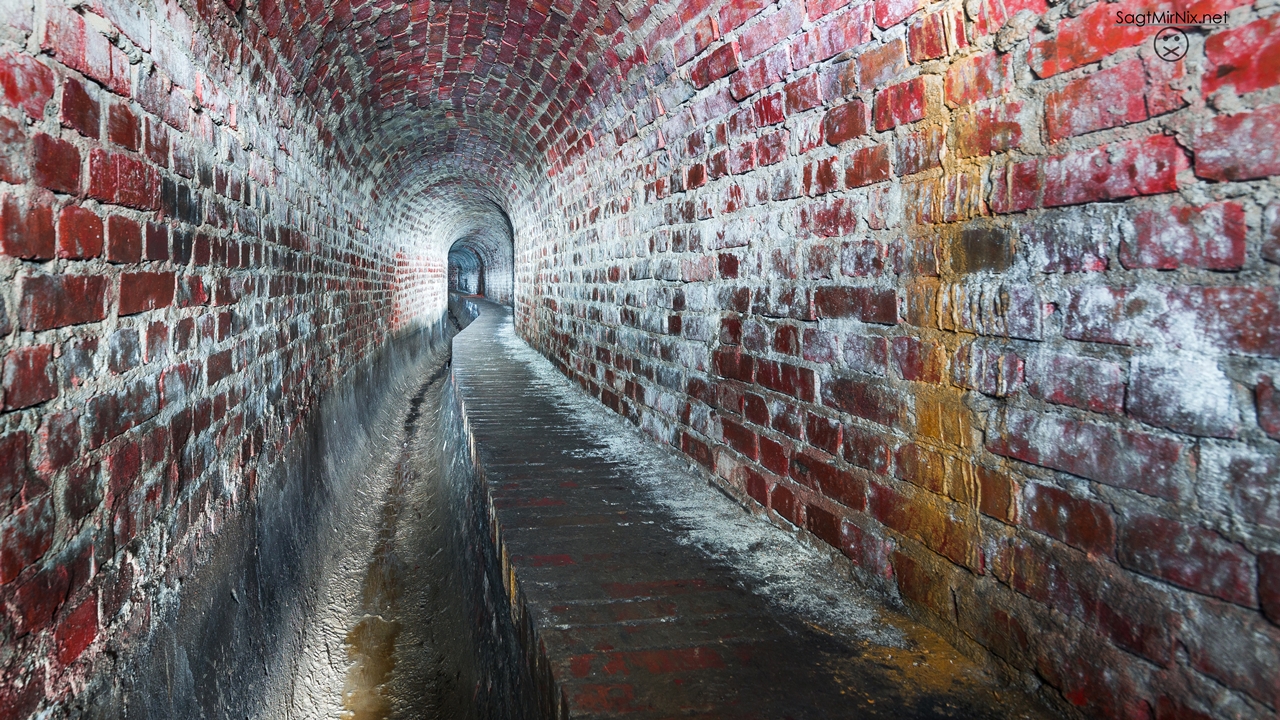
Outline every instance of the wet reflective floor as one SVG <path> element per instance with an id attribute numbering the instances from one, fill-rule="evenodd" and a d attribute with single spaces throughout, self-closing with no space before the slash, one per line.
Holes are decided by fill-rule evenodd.
<path id="1" fill-rule="evenodd" d="M 579 391 L 514 335 L 509 309 L 482 302 L 483 314 L 455 339 L 454 374 L 491 499 L 508 569 L 508 589 L 517 611 L 528 618 L 554 697 L 554 716 L 601 718 L 1051 718 L 1026 692 L 1009 689 L 937 636 L 856 584 L 833 563 L 829 552 L 807 545 L 719 493 L 675 457 Z"/>
<path id="2" fill-rule="evenodd" d="M 942 640 L 839 572 L 827 553 L 746 512 L 669 454 L 581 393 L 514 335 L 509 309 L 478 301 L 485 312 L 454 339 L 452 362 L 444 355 L 402 400 L 398 432 L 386 437 L 389 451 L 370 468 L 369 491 L 342 532 L 351 538 L 344 555 L 334 561 L 325 613 L 308 629 L 310 665 L 302 668 L 291 716 L 372 720 L 411 718 L 1040 718 L 1051 717 L 1023 691 L 1010 690 Z"/>
<path id="3" fill-rule="evenodd" d="M 470 467 L 460 418 L 449 378 L 448 352 L 431 362 L 432 371 L 412 384 L 393 410 L 401 420 L 385 433 L 387 456 L 371 461 L 365 484 L 367 492 L 334 531 L 343 537 L 342 550 L 326 564 L 331 569 L 323 582 L 321 615 L 304 630 L 304 658 L 296 675 L 289 717 L 371 720 L 518 718 L 535 717 L 531 695 L 504 597 L 495 553 L 489 543 L 485 505 Z"/>

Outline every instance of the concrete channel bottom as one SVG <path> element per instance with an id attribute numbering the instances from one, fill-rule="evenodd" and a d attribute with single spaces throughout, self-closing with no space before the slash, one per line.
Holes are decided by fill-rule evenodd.
<path id="1" fill-rule="evenodd" d="M 473 300 L 482 313 L 454 339 L 452 371 L 477 466 L 487 488 L 492 533 L 503 559 L 504 583 L 532 672 L 542 716 L 584 718 L 1049 718 L 1027 695 L 1004 687 L 936 635 L 849 580 L 827 553 L 809 546 L 710 487 L 706 479 L 580 391 L 514 334 L 510 309 L 491 303 Z"/>

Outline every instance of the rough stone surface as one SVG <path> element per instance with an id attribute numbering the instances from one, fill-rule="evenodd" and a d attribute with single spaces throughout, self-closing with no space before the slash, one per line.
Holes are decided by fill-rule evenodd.
<path id="1" fill-rule="evenodd" d="M 16 717 L 67 706 L 123 647 L 143 644 L 165 623 L 165 584 L 205 563 L 208 543 L 251 513 L 263 479 L 339 379 L 400 336 L 442 322 L 452 264 L 482 270 L 486 295 L 513 304 L 516 330 L 591 396 L 770 511 L 885 579 L 947 636 L 1042 680 L 1055 702 L 1094 717 L 1269 717 L 1277 712 L 1272 558 L 1280 551 L 1276 379 L 1280 374 L 1276 175 L 1280 175 L 1276 13 L 1264 2 L 1048 3 L 1041 0 L 735 0 L 461 3 L 372 0 L 321 2 L 166 0 L 0 0 L 0 352 L 4 370 L 0 476 L 0 709 Z M 1115 23 L 1116 13 L 1178 10 L 1224 17 L 1197 30 L 1187 59 L 1169 64 L 1155 54 L 1152 27 Z M 1128 547 L 1132 518 L 1143 518 L 1198 556 L 1185 564 Z"/>
<path id="2" fill-rule="evenodd" d="M 708 483 L 708 476 L 651 444 L 647 438 L 580 392 L 514 334 L 510 309 L 483 302 L 481 316 L 456 338 L 453 369 L 480 473 L 488 490 L 495 532 L 510 571 L 505 576 L 513 614 L 526 619 L 557 709 L 548 717 L 754 717 L 1047 718 L 1026 696 L 1005 690 L 933 632 L 899 614 L 884 595 L 853 583 L 852 563 L 821 543 L 802 544 L 760 514 L 752 514 Z M 842 536 L 841 521 L 821 504 L 772 508 L 777 514 L 804 513 L 806 527 L 834 546 Z M 844 535 L 855 537 L 862 531 L 846 522 Z M 745 492 L 737 502 L 752 504 Z"/>

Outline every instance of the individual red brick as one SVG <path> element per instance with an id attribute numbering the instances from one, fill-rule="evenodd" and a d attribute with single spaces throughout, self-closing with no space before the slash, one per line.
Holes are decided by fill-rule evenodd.
<path id="1" fill-rule="evenodd" d="M 823 121 L 825 138 L 828 144 L 835 146 L 857 137 L 864 136 L 868 132 L 866 107 L 861 101 L 856 100 L 836 106 L 829 110 L 824 117 Z"/>
<path id="2" fill-rule="evenodd" d="M 1179 475 L 1188 449 L 1178 441 L 1144 433 L 1032 412 L 1010 409 L 1005 412 L 1003 427 L 988 433 L 987 448 L 993 453 L 1080 476 L 1114 486 L 1168 499 L 1175 499 L 1180 496 Z"/>
<path id="3" fill-rule="evenodd" d="M 79 152 L 71 143 L 43 134 L 37 134 L 33 141 L 34 155 L 33 178 L 36 183 L 53 191 L 76 194 L 80 191 L 81 156 Z"/>
<path id="4" fill-rule="evenodd" d="M 1271 105 L 1249 112 L 1215 117 L 1200 131 L 1195 134 L 1192 148 L 1195 156 L 1195 174 L 1202 178 L 1221 181 L 1244 180 L 1280 175 L 1280 148 L 1273 139 L 1280 135 L 1280 105 Z"/>
<path id="5" fill-rule="evenodd" d="M 967 105 L 991 98 L 1009 91 L 1013 87 L 1011 55 L 992 51 L 984 54 L 974 55 L 955 62 L 947 70 L 944 81 L 944 97 L 948 106 L 957 107 Z"/>
<path id="6" fill-rule="evenodd" d="M 1201 436 L 1229 438 L 1236 435 L 1236 414 L 1230 400 L 1234 388 L 1213 360 L 1195 356 L 1167 357 L 1158 355 L 1133 360 L 1126 406 L 1130 415 L 1149 424 L 1168 428 L 1178 432 Z"/>
<path id="7" fill-rule="evenodd" d="M 706 166 L 702 163 L 697 163 L 684 169 L 684 185 L 687 190 L 693 190 L 706 184 L 707 180 Z"/>
<path id="8" fill-rule="evenodd" d="M 936 125 L 930 125 L 906 135 L 901 136 L 895 146 L 894 171 L 899 177 L 903 177 L 941 166 L 945 138 L 943 129 Z"/>
<path id="9" fill-rule="evenodd" d="M 1096 62 L 1123 49 L 1151 41 L 1151 27 L 1116 22 L 1118 12 L 1132 14 L 1146 12 L 1179 11 L 1198 14 L 1223 12 L 1242 4 L 1245 0 L 1200 0 L 1188 3 L 1179 3 L 1163 0 L 1154 3 L 1147 0 L 1122 0 L 1122 2 L 1091 6 L 1076 17 L 1063 18 L 1055 25 L 1053 33 L 1047 37 L 1039 35 L 1033 39 L 1027 59 L 1037 77 L 1045 78 Z"/>
<path id="10" fill-rule="evenodd" d="M 108 155 L 104 151 L 95 149 L 90 153 L 89 195 L 98 199 L 141 210 L 153 210 L 160 207 L 160 189 L 158 173 L 135 156 L 123 153 Z"/>
<path id="11" fill-rule="evenodd" d="M 37 434 L 35 469 L 45 478 L 51 477 L 74 461 L 79 457 L 80 445 L 79 414 L 74 410 L 44 416 Z"/>
<path id="12" fill-rule="evenodd" d="M 159 409 L 159 399 L 154 379 L 139 378 L 116 389 L 99 394 L 91 398 L 86 407 L 86 431 L 88 448 L 95 448 L 155 416 Z"/>
<path id="13" fill-rule="evenodd" d="M 820 539 L 833 547 L 840 547 L 840 519 L 832 513 L 816 505 L 810 504 L 805 507 L 805 528 Z"/>
<path id="14" fill-rule="evenodd" d="M 1054 486 L 1032 483 L 1024 488 L 1025 525 L 1029 528 L 1047 535 L 1091 554 L 1110 556 L 1115 554 L 1116 540 L 1115 524 L 1110 511 L 1104 504 L 1091 500 L 1077 497 Z"/>
<path id="15" fill-rule="evenodd" d="M 38 331 L 103 320 L 106 316 L 106 303 L 109 286 L 108 279 L 100 276 L 62 275 L 29 275 L 21 279 L 18 317 L 20 326 L 25 330 Z"/>
<path id="16" fill-rule="evenodd" d="M 884 476 L 889 472 L 891 452 L 888 444 L 880 433 L 865 430 L 857 426 L 845 426 L 844 435 L 844 458 L 850 464 Z"/>
<path id="17" fill-rule="evenodd" d="M 1274 628 L 1257 611 L 1206 598 L 1191 597 L 1183 622 L 1187 627 L 1179 636 L 1179 641 L 1185 648 L 1191 668 L 1270 707 L 1280 706 L 1280 680 L 1274 671 L 1280 664 L 1280 646 L 1270 640 L 1276 636 Z"/>
<path id="18" fill-rule="evenodd" d="M 875 130 L 883 132 L 899 125 L 916 121 L 924 118 L 926 109 L 925 87 L 923 78 L 917 78 L 892 86 L 876 93 L 874 106 Z"/>
<path id="19" fill-rule="evenodd" d="M 806 417 L 805 437 L 812 446 L 833 455 L 838 454 L 842 439 L 842 425 L 839 421 L 810 413 Z"/>
<path id="20" fill-rule="evenodd" d="M 690 80 L 698 88 L 706 87 L 715 81 L 737 71 L 739 66 L 739 51 L 737 42 L 730 42 L 723 45 L 695 64 L 690 73 Z"/>
<path id="21" fill-rule="evenodd" d="M 1007 523 L 1015 522 L 1017 510 L 1016 498 L 1018 494 L 1018 485 L 1010 476 L 997 470 L 980 465 L 975 467 L 975 477 L 979 496 L 978 507 L 982 513 Z"/>
<path id="22" fill-rule="evenodd" d="M 0 87 L 5 103 L 13 107 L 19 107 L 31 118 L 38 120 L 43 119 L 45 106 L 52 97 L 54 89 L 54 76 L 51 70 L 26 53 L 18 52 L 8 52 L 0 56 Z"/>
<path id="23" fill-rule="evenodd" d="M 1139 213 L 1134 219 L 1136 234 L 1121 243 L 1119 257 L 1125 268 L 1149 268 L 1171 270 L 1186 266 L 1215 270 L 1237 270 L 1244 266 L 1246 226 L 1243 206 L 1234 202 L 1220 202 L 1202 206 L 1178 206 L 1165 210 L 1153 210 Z"/>
<path id="24" fill-rule="evenodd" d="M 811 196 L 817 196 L 832 192 L 840 189 L 840 183 L 836 168 L 837 157 L 830 157 L 806 165 L 803 174 L 803 185 L 805 194 Z"/>
<path id="25" fill-rule="evenodd" d="M 896 291 L 859 287 L 836 286 L 818 288 L 814 293 L 814 304 L 819 317 L 828 318 L 841 318 L 852 317 L 864 322 L 891 325 L 897 324 L 898 320 L 897 298 Z"/>
<path id="26" fill-rule="evenodd" d="M 784 476 L 790 472 L 790 454 L 787 446 L 761 434 L 759 438 L 760 452 L 760 462 L 766 469 Z"/>
<path id="27" fill-rule="evenodd" d="M 1222 287 L 1182 286 L 1170 291 L 1168 295 L 1169 308 L 1175 317 L 1196 317 L 1197 330 L 1201 338 L 1229 352 L 1270 357 L 1280 357 L 1280 292 L 1268 287 Z"/>
<path id="28" fill-rule="evenodd" d="M 1125 393 L 1124 368 L 1117 363 L 1085 357 L 1055 354 L 1033 356 L 1029 361 L 1027 370 L 1028 388 L 1031 394 L 1048 402 L 1076 407 L 1097 412 L 1116 414 L 1122 412 Z"/>
<path id="29" fill-rule="evenodd" d="M 0 181 L 18 185 L 25 183 L 29 176 L 29 162 L 28 162 L 30 143 L 27 136 L 25 123 L 0 116 Z"/>
<path id="30" fill-rule="evenodd" d="M 64 83 L 62 97 L 60 120 L 63 125 L 74 129 L 82 135 L 95 140 L 100 137 L 101 111 L 98 101 L 87 92 L 79 81 L 69 77 Z"/>
<path id="31" fill-rule="evenodd" d="M 773 93 L 758 100 L 752 104 L 755 126 L 762 127 L 782 123 L 786 117 L 784 96 L 780 93 Z"/>
<path id="32" fill-rule="evenodd" d="M 55 251 L 55 237 L 52 208 L 48 204 L 38 199 L 25 200 L 8 195 L 3 198 L 3 205 L 0 209 L 0 252 L 11 257 L 35 260 L 52 259 Z"/>
<path id="33" fill-rule="evenodd" d="M 880 144 L 871 147 L 855 150 L 848 158 L 845 173 L 845 186 L 850 189 L 889 180 L 891 174 L 888 145 Z"/>
<path id="34" fill-rule="evenodd" d="M 730 76 L 730 91 L 733 98 L 740 101 L 783 79 L 790 70 L 789 55 L 784 48 L 777 51 L 768 53 L 744 66 Z"/>
<path id="35" fill-rule="evenodd" d="M 847 66 L 842 81 L 843 94 L 850 95 L 875 88 L 885 84 L 901 75 L 907 69 L 906 48 L 902 40 L 895 38 L 865 51 Z"/>
<path id="36" fill-rule="evenodd" d="M 1189 166 L 1186 156 L 1173 137 L 1152 136 L 1047 159 L 1044 171 L 1044 203 L 1045 207 L 1077 204 L 1177 191 L 1177 173 Z"/>
<path id="37" fill-rule="evenodd" d="M 138 151 L 141 146 L 141 125 L 137 116 L 125 104 L 117 103 L 112 105 L 109 111 L 107 127 L 108 138 L 111 142 L 131 151 Z"/>
<path id="38" fill-rule="evenodd" d="M 755 164 L 758 168 L 779 163 L 787 157 L 788 152 L 789 132 L 784 129 L 763 135 L 755 144 Z"/>
<path id="39" fill-rule="evenodd" d="M 98 599 L 96 594 L 92 594 L 64 617 L 55 630 L 55 641 L 58 661 L 64 666 L 73 663 L 90 646 L 97 637 L 98 623 Z"/>
<path id="40" fill-rule="evenodd" d="M 169 130 L 163 123 L 149 117 L 146 120 L 146 132 L 143 150 L 149 161 L 162 168 L 168 168 L 169 146 Z"/>
<path id="41" fill-rule="evenodd" d="M 770 497 L 769 507 L 794 525 L 803 527 L 803 505 L 799 502 L 791 489 L 782 484 L 778 484 L 773 487 Z"/>
<path id="42" fill-rule="evenodd" d="M 901 22 L 918 10 L 921 6 L 920 0 L 875 0 L 875 21 L 877 26 L 881 28 L 888 28 Z"/>
<path id="43" fill-rule="evenodd" d="M 1072 291 L 1063 329 L 1064 336 L 1075 339 L 1116 344 L 1146 344 L 1159 341 L 1177 346 L 1189 341 L 1178 329 L 1167 326 L 1168 318 L 1184 318 L 1197 328 L 1196 343 L 1205 342 L 1229 352 L 1272 357 L 1280 355 L 1280 329 L 1276 328 L 1277 293 L 1270 288 L 1242 287 L 1208 287 L 1191 285 L 1156 291 L 1121 287 L 1083 287 Z"/>
<path id="44" fill-rule="evenodd" d="M 1264 259 L 1280 265 L 1280 202 L 1272 202 L 1265 208 L 1263 217 L 1264 221 L 1263 241 L 1261 250 L 1261 254 Z"/>
<path id="45" fill-rule="evenodd" d="M 954 385 L 975 390 L 996 397 L 1005 397 L 1014 393 L 1021 387 L 1024 374 L 1024 360 L 1015 352 L 1002 352 L 994 348 L 975 343 L 967 343 L 957 350 L 953 358 L 951 380 Z"/>
<path id="46" fill-rule="evenodd" d="M 108 220 L 107 227 L 106 260 L 115 263 L 138 263 L 142 257 L 142 229 L 139 223 L 123 216 L 113 215 Z"/>
<path id="47" fill-rule="evenodd" d="M 1136 514 L 1122 519 L 1118 560 L 1125 567 L 1169 582 L 1184 588 L 1249 607 L 1258 607 L 1255 592 L 1255 559 L 1243 546 L 1228 541 L 1212 531 L 1151 514 Z"/>
<path id="48" fill-rule="evenodd" d="M 37 494 L 40 482 L 32 476 L 29 458 L 29 449 L 32 439 L 27 432 L 11 432 L 0 437 L 0 466 L 5 468 L 6 472 L 0 475 L 0 509 L 7 513 L 11 510 L 11 503 L 16 499 L 20 500 L 19 493 L 29 496 Z"/>
<path id="49" fill-rule="evenodd" d="M 766 17 L 743 32 L 738 40 L 742 59 L 749 59 L 775 47 L 783 40 L 793 35 L 800 30 L 805 18 L 803 7 L 798 3 L 785 3 L 780 6 L 778 11 Z M 724 34 L 732 31 L 721 16 L 720 28 Z"/>
<path id="50" fill-rule="evenodd" d="M 740 2 L 728 3 L 720 8 L 718 15 L 718 25 L 722 33 L 730 33 L 757 15 L 771 4 L 765 0 L 744 0 Z"/>
<path id="51" fill-rule="evenodd" d="M 934 493 L 941 494 L 945 493 L 946 469 L 944 456 L 914 443 L 908 443 L 898 448 L 896 452 L 895 477 Z"/>
<path id="52" fill-rule="evenodd" d="M 809 20 L 817 20 L 827 15 L 848 5 L 851 0 L 806 0 L 805 4 L 806 10 L 806 14 Z"/>
<path id="53" fill-rule="evenodd" d="M 860 477 L 844 470 L 811 453 L 798 452 L 792 457 L 791 468 L 791 477 L 801 484 L 852 509 L 861 511 L 866 509 L 866 482 Z"/>
<path id="54" fill-rule="evenodd" d="M 1280 438 L 1280 392 L 1277 391 L 1271 376 L 1263 375 L 1259 379 L 1254 392 L 1258 422 L 1262 430 L 1273 438 Z"/>
<path id="55" fill-rule="evenodd" d="M 1273 624 L 1280 625 L 1280 553 L 1263 552 L 1257 558 L 1259 575 L 1258 590 L 1259 603 L 1264 614 Z"/>
<path id="56" fill-rule="evenodd" d="M 171 272 L 141 272 L 121 274 L 119 313 L 122 316 L 168 307 L 173 301 L 175 284 L 175 275 Z"/>
<path id="57" fill-rule="evenodd" d="M 902 412 L 899 400 L 882 382 L 866 381 L 853 378 L 837 378 L 822 382 L 822 396 L 823 404 L 841 411 L 890 427 L 895 426 Z"/>
<path id="58" fill-rule="evenodd" d="M 104 225 L 100 217 L 91 211 L 76 205 L 70 205 L 63 208 L 59 216 L 58 227 L 58 257 L 69 259 L 83 259 L 97 257 L 102 254 Z"/>
<path id="59" fill-rule="evenodd" d="M 1245 94 L 1280 84 L 1280 65 L 1272 61 L 1280 51 L 1280 17 L 1273 15 L 1240 27 L 1214 33 L 1207 38 L 1204 46 L 1206 69 L 1201 85 L 1205 98 L 1224 86 L 1232 86 L 1237 94 Z"/>
<path id="60" fill-rule="evenodd" d="M 918 63 L 943 57 L 948 53 L 946 20 L 946 11 L 928 14 L 910 26 L 908 33 L 908 44 L 911 62 Z M 957 34 L 962 36 L 962 30 L 957 27 Z"/>
<path id="61" fill-rule="evenodd" d="M 1048 95 L 1045 100 L 1045 122 L 1050 142 L 1103 129 L 1140 122 L 1148 117 L 1144 96 L 1146 73 L 1141 60 L 1136 58 L 1120 65 L 1083 77 Z"/>
<path id="62" fill-rule="evenodd" d="M 752 356 L 744 354 L 738 349 L 730 350 L 722 349 L 716 351 L 713 356 L 713 365 L 716 373 L 722 377 L 749 383 L 754 382 L 754 373 L 755 365 Z"/>
<path id="63" fill-rule="evenodd" d="M 108 458 L 106 468 L 108 493 L 107 504 L 111 507 L 119 507 L 139 483 L 142 468 L 141 449 L 137 442 L 131 441 L 122 445 L 118 445 Z"/>
<path id="64" fill-rule="evenodd" d="M 888 359 L 888 341 L 881 337 L 850 334 L 844 338 L 844 352 L 843 359 L 850 369 L 882 377 L 886 374 Z"/>
<path id="65" fill-rule="evenodd" d="M 871 9 L 869 5 L 860 5 L 848 11 L 831 17 L 796 39 L 791 46 L 791 63 L 793 68 L 798 70 L 828 59 L 871 40 Z"/>
<path id="66" fill-rule="evenodd" d="M 20 409 L 42 403 L 57 396 L 58 390 L 52 364 L 53 354 L 53 345 L 41 345 L 13 349 L 6 354 L 3 365 L 3 409 L 8 410 Z"/>
<path id="67" fill-rule="evenodd" d="M 946 578 L 899 549 L 892 552 L 893 571 L 899 591 L 902 596 L 927 608 L 936 615 L 948 620 L 952 620 L 955 606 L 951 589 Z"/>
<path id="68" fill-rule="evenodd" d="M 892 339 L 892 359 L 901 377 L 905 380 L 938 384 L 942 382 L 945 363 L 945 351 L 939 343 L 926 342 L 910 336 L 903 336 Z"/>
<path id="69" fill-rule="evenodd" d="M 727 445 L 754 461 L 759 459 L 759 436 L 743 425 L 727 417 L 721 417 L 722 439 Z"/>
<path id="70" fill-rule="evenodd" d="M 971 5 L 976 12 L 972 15 L 973 19 L 974 38 L 980 38 L 998 32 L 1008 19 L 1016 15 L 1023 10 L 1029 10 L 1032 15 L 1039 16 L 1044 14 L 1048 9 L 1048 5 L 1045 0 L 979 0 Z"/>
<path id="71" fill-rule="evenodd" d="M 1041 173 L 1041 162 L 1038 158 L 1011 164 L 992 172 L 992 192 L 989 200 L 991 209 L 997 213 L 1009 213 L 1023 211 L 1037 206 L 1040 202 L 1042 186 Z"/>
<path id="72" fill-rule="evenodd" d="M 756 382 L 762 386 L 806 401 L 814 401 L 816 394 L 816 378 L 813 370 L 796 366 L 786 363 L 758 360 L 756 364 Z"/>
<path id="73" fill-rule="evenodd" d="M 785 106 L 787 114 L 792 115 L 819 106 L 822 102 L 821 90 L 817 75 L 808 75 L 801 79 L 791 82 L 784 86 Z"/>
<path id="74" fill-rule="evenodd" d="M 54 508 L 47 495 L 32 500 L 14 510 L 0 522 L 0 585 L 15 580 L 21 572 L 41 558 L 52 545 L 54 537 Z"/>

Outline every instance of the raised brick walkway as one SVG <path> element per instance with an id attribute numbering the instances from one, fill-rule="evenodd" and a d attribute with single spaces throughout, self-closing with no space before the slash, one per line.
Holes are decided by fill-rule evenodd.
<path id="1" fill-rule="evenodd" d="M 560 717 L 719 718 L 1036 718 L 1049 716 L 1023 695 L 1001 687 L 932 632 L 914 624 L 846 580 L 830 558 L 735 504 L 615 415 L 610 415 L 553 371 L 551 365 L 515 338 L 509 309 L 481 301 L 482 315 L 454 340 L 454 372 L 494 508 L 497 527 L 517 587 L 516 602 L 542 649 L 542 680 Z"/>

